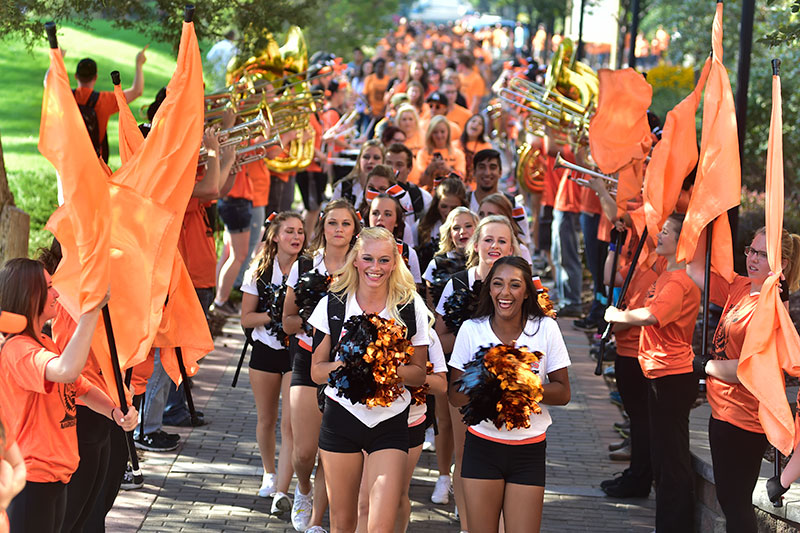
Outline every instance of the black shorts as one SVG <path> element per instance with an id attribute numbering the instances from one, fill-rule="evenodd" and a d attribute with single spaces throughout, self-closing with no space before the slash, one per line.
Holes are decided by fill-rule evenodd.
<path id="1" fill-rule="evenodd" d="M 545 473 L 546 441 L 528 444 L 512 445 L 495 442 L 477 436 L 471 432 L 467 430 L 462 462 L 462 477 L 473 479 L 501 479 L 508 483 L 545 487 Z"/>
<path id="2" fill-rule="evenodd" d="M 247 199 L 231 197 L 227 197 L 217 201 L 217 207 L 219 215 L 229 233 L 239 233 L 250 230 L 252 201 Z"/>
<path id="3" fill-rule="evenodd" d="M 296 174 L 296 182 L 300 191 L 303 203 L 306 210 L 314 211 L 319 209 L 322 203 L 325 188 L 327 184 L 327 175 L 321 172 L 303 171 Z"/>
<path id="4" fill-rule="evenodd" d="M 265 372 L 284 374 L 292 370 L 292 363 L 290 353 L 288 349 L 283 349 L 277 350 L 268 346 L 257 340 L 253 340 L 249 368 Z"/>
<path id="5" fill-rule="evenodd" d="M 296 341 L 290 341 L 290 349 L 293 354 L 293 364 L 291 382 L 290 386 L 304 386 L 317 388 L 317 384 L 311 379 L 310 371 L 311 365 L 312 353 L 299 346 Z"/>
<path id="6" fill-rule="evenodd" d="M 426 430 L 429 425 L 426 420 L 422 420 L 415 425 L 408 428 L 409 436 L 409 450 L 421 445 L 424 443 Z"/>
<path id="7" fill-rule="evenodd" d="M 383 449 L 397 449 L 407 453 L 409 447 L 408 408 L 391 418 L 380 423 L 373 428 L 369 428 L 337 402 L 327 397 L 321 425 L 319 440 L 319 448 L 326 451 L 340 453 L 358 453 L 363 450 L 369 454 Z"/>

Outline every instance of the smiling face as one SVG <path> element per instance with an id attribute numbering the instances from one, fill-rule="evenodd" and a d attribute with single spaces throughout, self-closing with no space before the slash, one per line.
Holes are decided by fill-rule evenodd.
<path id="1" fill-rule="evenodd" d="M 654 251 L 661 256 L 670 256 L 675 254 L 679 236 L 679 228 L 678 223 L 672 219 L 667 219 L 663 226 L 661 231 L 658 235 L 657 240 L 657 245 Z"/>
<path id="2" fill-rule="evenodd" d="M 369 227 L 382 227 L 393 233 L 397 223 L 396 201 L 388 198 L 375 198 L 371 204 L 369 214 Z"/>
<path id="3" fill-rule="evenodd" d="M 509 321 L 519 321 L 524 300 L 528 298 L 523 272 L 510 265 L 501 265 L 496 270 L 493 277 L 489 281 L 489 294 L 493 304 L 496 317 Z"/>
<path id="4" fill-rule="evenodd" d="M 359 167 L 362 174 L 366 175 L 376 166 L 382 163 L 383 158 L 380 149 L 374 145 L 365 149 L 364 150 L 359 161 Z"/>
<path id="5" fill-rule="evenodd" d="M 457 207 L 462 205 L 462 204 L 458 197 L 450 195 L 446 195 L 441 197 L 438 204 L 438 209 L 440 216 L 440 220 L 445 221 L 451 210 Z"/>
<path id="6" fill-rule="evenodd" d="M 490 266 L 499 258 L 511 255 L 513 250 L 511 232 L 508 226 L 504 224 L 492 222 L 482 227 L 481 233 L 477 242 L 477 250 L 480 263 Z"/>
<path id="7" fill-rule="evenodd" d="M 433 129 L 431 133 L 431 140 L 433 144 L 436 149 L 446 149 L 448 144 L 449 136 L 449 130 L 448 125 L 444 122 L 439 122 Z"/>
<path id="8" fill-rule="evenodd" d="M 497 159 L 485 159 L 476 164 L 474 173 L 477 184 L 483 192 L 490 192 L 496 190 L 498 181 L 501 174 L 501 169 L 500 164 Z"/>
<path id="9" fill-rule="evenodd" d="M 407 89 L 407 94 L 411 102 L 417 102 L 423 97 L 422 90 L 418 86 L 414 85 Z"/>
<path id="10" fill-rule="evenodd" d="M 418 62 L 413 62 L 411 68 L 411 77 L 413 80 L 420 81 L 423 77 L 425 71 L 422 65 Z"/>
<path id="11" fill-rule="evenodd" d="M 450 236 L 457 249 L 463 251 L 474 232 L 475 228 L 472 217 L 467 214 L 461 214 L 456 216 L 450 230 Z"/>
<path id="12" fill-rule="evenodd" d="M 47 286 L 47 295 L 44 308 L 39 318 L 40 325 L 44 325 L 49 320 L 53 319 L 56 315 L 57 310 L 56 303 L 59 296 L 58 291 L 54 288 L 50 274 L 45 269 L 44 274 Z"/>
<path id="13" fill-rule="evenodd" d="M 359 276 L 359 283 L 363 286 L 374 288 L 379 288 L 388 282 L 392 272 L 395 267 L 395 254 L 396 246 L 393 242 L 386 240 L 365 240 L 360 250 L 355 259 L 354 264 Z"/>
<path id="14" fill-rule="evenodd" d="M 324 230 L 326 246 L 343 247 L 349 246 L 355 231 L 355 224 L 352 218 L 350 211 L 346 209 L 333 209 L 328 214 L 325 221 Z"/>
<path id="15" fill-rule="evenodd" d="M 273 240 L 277 245 L 279 251 L 291 255 L 296 255 L 301 251 L 304 241 L 304 225 L 302 220 L 292 216 L 282 222 L 277 234 Z"/>

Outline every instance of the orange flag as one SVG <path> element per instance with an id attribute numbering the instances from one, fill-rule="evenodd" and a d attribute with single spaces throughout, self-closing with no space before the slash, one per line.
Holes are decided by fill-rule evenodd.
<path id="1" fill-rule="evenodd" d="M 80 314 L 97 307 L 108 291 L 110 274 L 109 251 L 110 234 L 109 219 L 109 198 L 105 173 L 95 153 L 85 125 L 72 92 L 60 49 L 50 48 L 50 68 L 44 89 L 38 149 L 53 165 L 60 176 L 64 195 L 64 203 L 48 221 L 47 228 L 56 235 L 62 246 L 63 260 L 52 280 L 61 293 L 62 302 L 70 302 Z"/>
<path id="2" fill-rule="evenodd" d="M 631 68 L 620 70 L 601 69 L 598 74 L 600 86 L 598 98 L 598 109 L 591 121 L 589 129 L 589 140 L 592 157 L 602 172 L 609 174 L 619 173 L 617 192 L 618 212 L 624 212 L 628 201 L 640 194 L 643 174 L 643 161 L 648 154 L 652 145 L 652 137 L 646 113 L 652 99 L 652 88 L 642 75 Z"/>
<path id="3" fill-rule="evenodd" d="M 745 337 L 737 370 L 738 378 L 759 401 L 759 419 L 769 441 L 785 455 L 791 454 L 799 436 L 795 434 L 795 426 L 791 410 L 786 397 L 784 371 L 794 376 L 800 375 L 800 339 L 787 310 L 780 299 L 779 283 L 782 269 L 781 242 L 784 201 L 780 76 L 773 75 L 772 112 L 768 149 L 766 179 L 766 234 L 768 261 L 773 275 L 769 276 L 762 286 L 755 312 Z"/>
<path id="4" fill-rule="evenodd" d="M 124 93 L 119 84 L 114 84 L 114 93 L 117 101 L 119 112 L 119 146 L 121 162 L 124 166 L 133 155 L 144 142 L 144 137 L 127 103 Z"/>
<path id="5" fill-rule="evenodd" d="M 698 160 L 697 138 L 695 117 L 701 98 L 702 91 L 710 70 L 711 60 L 707 59 L 694 90 L 667 114 L 661 140 L 654 147 L 651 159 L 645 172 L 643 196 L 648 231 L 650 235 L 657 235 L 668 217 L 675 209 L 680 195 L 683 181 L 695 166 Z"/>
<path id="6" fill-rule="evenodd" d="M 711 262 L 717 272 L 730 282 L 734 277 L 731 232 L 726 212 L 740 203 L 741 187 L 741 174 L 736 121 L 733 97 L 727 72 L 723 64 L 722 29 L 723 2 L 717 2 L 712 32 L 712 61 L 704 93 L 702 137 L 696 180 L 678 245 L 676 256 L 679 261 L 690 261 L 694 256 L 699 236 L 703 229 L 713 221 L 713 238 L 711 252 Z"/>

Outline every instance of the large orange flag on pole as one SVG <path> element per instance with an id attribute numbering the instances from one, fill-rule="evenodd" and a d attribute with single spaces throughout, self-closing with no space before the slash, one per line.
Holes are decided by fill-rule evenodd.
<path id="1" fill-rule="evenodd" d="M 647 111 L 652 99 L 652 88 L 640 73 L 631 68 L 620 70 L 601 69 L 598 74 L 600 87 L 598 98 L 598 109 L 591 121 L 589 129 L 589 140 L 592 157 L 601 171 L 607 174 L 619 173 L 617 191 L 617 198 L 618 213 L 626 212 L 628 200 L 637 197 L 641 191 L 643 172 L 643 163 L 652 146 L 652 137 L 647 117 Z"/>
<path id="2" fill-rule="evenodd" d="M 654 148 L 645 173 L 643 193 L 644 205 L 648 233 L 654 236 L 658 234 L 667 218 L 675 210 L 684 180 L 698 162 L 697 134 L 695 117 L 701 99 L 702 91 L 710 70 L 711 62 L 710 57 L 705 63 L 695 89 L 671 110 L 667 114 L 661 139 Z"/>
<path id="3" fill-rule="evenodd" d="M 723 2 L 717 2 L 712 31 L 712 61 L 704 93 L 702 134 L 696 181 L 687 211 L 676 254 L 678 261 L 690 261 L 694 256 L 699 236 L 705 227 L 713 222 L 713 237 L 711 249 L 711 264 L 726 280 L 732 281 L 734 274 L 730 225 L 727 216 L 727 211 L 740 203 L 741 187 L 741 173 L 734 101 L 727 72 L 723 64 L 722 30 Z"/>
<path id="4" fill-rule="evenodd" d="M 109 210 L 109 198 L 105 172 L 96 155 L 77 104 L 71 90 L 68 76 L 57 43 L 51 43 L 50 66 L 44 90 L 38 149 L 53 164 L 61 178 L 65 203 L 48 220 L 47 228 L 55 234 L 62 246 L 63 260 L 52 280 L 60 290 L 62 303 L 69 301 L 79 314 L 96 308 L 105 297 L 109 287 L 110 273 L 109 247 L 110 243 Z"/>
<path id="5" fill-rule="evenodd" d="M 798 438 L 791 410 L 786 398 L 784 371 L 794 376 L 800 375 L 800 339 L 787 310 L 780 298 L 779 286 L 782 268 L 781 241 L 783 228 L 784 188 L 782 141 L 781 87 L 778 69 L 780 60 L 773 60 L 772 114 L 768 148 L 766 178 L 766 234 L 768 261 L 772 272 L 762 286 L 755 312 L 746 333 L 737 370 L 738 378 L 759 401 L 759 419 L 770 443 L 787 456 L 791 453 Z"/>

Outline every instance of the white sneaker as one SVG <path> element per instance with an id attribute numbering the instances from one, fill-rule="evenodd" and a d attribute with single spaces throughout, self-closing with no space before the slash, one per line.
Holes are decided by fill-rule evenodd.
<path id="1" fill-rule="evenodd" d="M 296 531 L 301 532 L 307 531 L 312 512 L 312 502 L 311 491 L 307 494 L 302 494 L 297 486 L 294 493 L 294 501 L 291 510 L 291 521 L 293 526 Z"/>
<path id="2" fill-rule="evenodd" d="M 434 490 L 431 497 L 431 502 L 438 504 L 449 504 L 449 496 L 451 485 L 451 479 L 449 475 L 440 475 L 436 482 Z"/>
<path id="3" fill-rule="evenodd" d="M 436 448 L 435 447 L 435 436 L 433 427 L 431 426 L 426 430 L 425 435 L 425 440 L 422 446 L 423 451 L 435 452 Z"/>
<path id="4" fill-rule="evenodd" d="M 293 508 L 292 503 L 289 498 L 285 493 L 281 492 L 277 492 L 273 498 L 270 514 L 277 516 L 282 516 Z"/>
<path id="5" fill-rule="evenodd" d="M 265 498 L 272 496 L 275 492 L 276 478 L 275 474 L 265 472 L 262 477 L 262 482 L 261 487 L 258 492 L 258 496 Z"/>
<path id="6" fill-rule="evenodd" d="M 305 530 L 305 533 L 327 533 L 327 532 L 323 527 L 319 526 L 313 526 Z"/>

